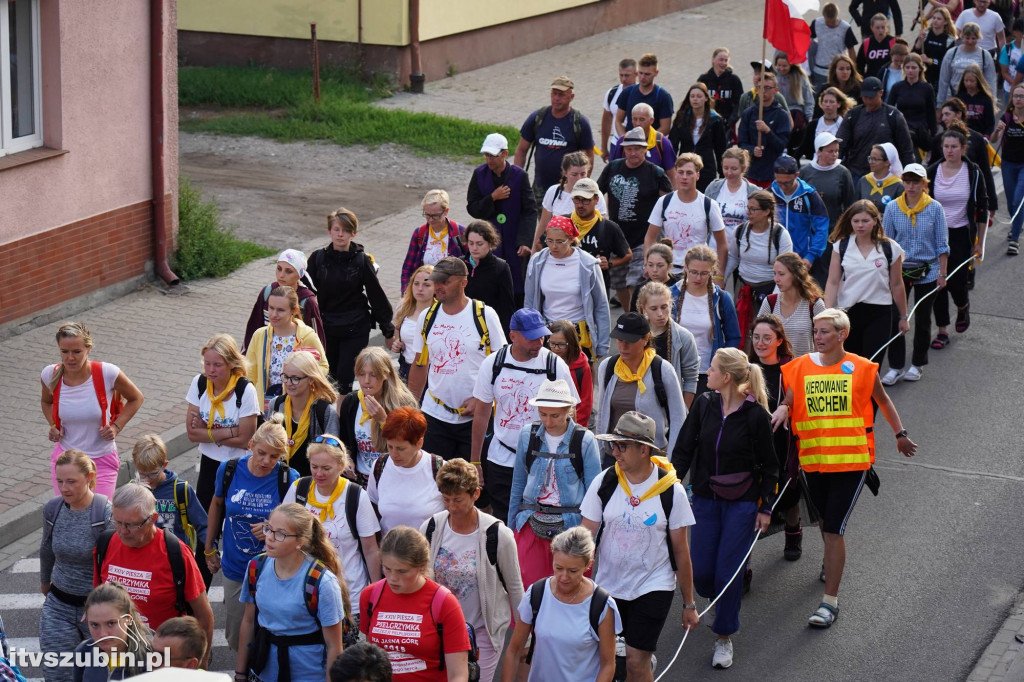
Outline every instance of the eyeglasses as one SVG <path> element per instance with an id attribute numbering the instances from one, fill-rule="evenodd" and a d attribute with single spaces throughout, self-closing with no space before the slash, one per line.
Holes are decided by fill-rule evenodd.
<path id="1" fill-rule="evenodd" d="M 287 383 L 290 385 L 298 385 L 304 379 L 309 378 L 306 376 L 293 376 L 287 375 L 282 373 L 281 378 L 283 383 Z"/>
<path id="2" fill-rule="evenodd" d="M 759 206 L 747 206 L 747 210 L 749 214 L 750 213 L 762 210 Z"/>
<path id="3" fill-rule="evenodd" d="M 881 158 L 872 156 L 868 156 L 868 161 L 871 162 L 880 163 L 888 161 L 888 159 L 886 158 Z"/>
<path id="4" fill-rule="evenodd" d="M 444 212 L 435 214 L 428 213 L 424 211 L 422 215 L 428 219 L 436 220 L 441 218 L 444 216 Z"/>
<path id="5" fill-rule="evenodd" d="M 549 342 L 549 347 L 553 349 L 567 349 L 570 343 L 566 342 Z"/>
<path id="6" fill-rule="evenodd" d="M 113 523 L 117 529 L 133 531 L 139 530 L 148 524 L 154 518 L 151 516 L 142 522 L 134 523 L 130 523 L 114 520 Z"/>
<path id="7" fill-rule="evenodd" d="M 159 478 L 164 473 L 162 469 L 154 472 L 148 473 L 144 473 L 137 470 L 136 473 L 138 477 L 143 479 L 150 480 L 154 480 Z"/>
<path id="8" fill-rule="evenodd" d="M 314 438 L 312 442 L 315 444 L 327 443 L 327 444 L 338 448 L 342 448 L 342 444 L 339 439 L 329 435 L 321 435 Z"/>
<path id="9" fill-rule="evenodd" d="M 290 537 L 301 537 L 296 534 L 289 534 L 281 530 L 275 530 L 269 525 L 265 524 L 262 528 L 263 533 L 265 538 L 273 537 L 274 540 L 281 543 Z"/>
<path id="10" fill-rule="evenodd" d="M 706 278 L 711 276 L 711 271 L 698 271 L 690 269 L 687 269 L 687 273 L 690 277 L 695 278 Z"/>
<path id="11" fill-rule="evenodd" d="M 567 244 L 571 240 L 567 239 L 562 239 L 558 240 L 549 238 L 545 241 L 549 244 L 552 244 L 560 246 Z"/>
<path id="12" fill-rule="evenodd" d="M 627 450 L 632 443 L 631 441 L 614 441 L 610 444 L 613 450 L 623 452 Z"/>
<path id="13" fill-rule="evenodd" d="M 589 203 L 596 200 L 596 197 L 587 197 L 574 196 L 572 199 L 573 203 Z"/>

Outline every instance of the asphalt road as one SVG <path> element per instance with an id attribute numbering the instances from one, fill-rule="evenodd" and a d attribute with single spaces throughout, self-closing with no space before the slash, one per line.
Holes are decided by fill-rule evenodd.
<path id="1" fill-rule="evenodd" d="M 728 674 L 709 667 L 714 635 L 704 626 L 691 636 L 666 680 L 742 679 L 791 680 L 963 680 L 1004 619 L 1024 582 L 1024 547 L 1019 523 L 1024 505 L 1024 462 L 1020 456 L 1018 402 L 1024 380 L 1016 367 L 1024 331 L 1024 300 L 1009 293 L 1024 290 L 1023 261 L 1004 256 L 1006 227 L 997 224 L 972 299 L 972 328 L 942 351 L 932 351 L 923 379 L 916 384 L 899 384 L 890 391 L 912 438 L 920 445 L 919 454 L 909 463 L 897 453 L 886 425 L 879 426 L 877 468 L 883 484 L 879 498 L 864 492 L 847 532 L 848 560 L 840 595 L 840 618 L 829 631 L 809 630 L 805 621 L 821 599 L 822 585 L 818 580 L 822 549 L 813 529 L 806 529 L 803 559 L 792 564 L 782 559 L 782 534 L 762 540 L 752 554 L 753 589 L 743 600 L 742 630 L 734 636 L 735 664 Z M 0 613 L 15 644 L 37 636 L 38 608 L 24 607 L 26 595 L 38 594 L 38 573 L 6 570 L 0 579 Z M 677 598 L 659 645 L 659 671 L 668 663 L 679 641 L 681 600 Z M 215 647 L 213 670 L 232 670 L 233 660 L 226 646 Z M 223 617 L 223 605 L 213 604 L 218 622 Z M 29 677 L 40 677 L 39 671 L 29 669 Z"/>

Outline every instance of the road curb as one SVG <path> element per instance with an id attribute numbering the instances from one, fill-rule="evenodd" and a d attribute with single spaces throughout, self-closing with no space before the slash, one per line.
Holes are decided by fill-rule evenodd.
<path id="1" fill-rule="evenodd" d="M 54 496 L 47 491 L 0 514 L 0 549 L 7 546 L 41 527 L 41 514 L 43 505 Z M 180 424 L 160 434 L 166 446 L 171 468 L 175 469 L 173 459 L 194 448 L 194 444 L 189 441 L 184 424 Z M 118 477 L 117 486 L 121 485 L 128 481 L 128 467 L 124 456 L 122 454 L 122 462 Z"/>

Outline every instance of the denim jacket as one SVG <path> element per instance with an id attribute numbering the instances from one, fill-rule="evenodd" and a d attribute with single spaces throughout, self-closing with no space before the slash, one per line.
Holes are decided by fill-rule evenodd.
<path id="1" fill-rule="evenodd" d="M 539 452 L 529 472 L 526 468 L 526 457 L 529 446 L 531 428 L 522 428 L 518 442 L 510 498 L 508 526 L 518 532 L 525 524 L 534 511 L 521 509 L 522 504 L 536 504 L 550 459 L 543 454 L 547 449 L 544 426 L 539 424 L 537 434 L 540 441 Z M 601 457 L 598 443 L 592 432 L 586 431 L 583 439 L 582 448 L 584 480 L 580 482 L 570 458 L 554 460 L 555 472 L 560 498 L 560 506 L 579 507 L 591 482 L 601 472 Z M 576 424 L 571 418 L 568 427 L 559 444 L 555 454 L 568 454 L 571 436 Z M 564 513 L 564 530 L 582 524 L 582 515 L 578 513 Z"/>

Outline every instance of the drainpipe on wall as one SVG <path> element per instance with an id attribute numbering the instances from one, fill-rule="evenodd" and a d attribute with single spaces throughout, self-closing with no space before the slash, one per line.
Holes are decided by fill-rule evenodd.
<path id="1" fill-rule="evenodd" d="M 165 102 L 164 95 L 164 27 L 163 0 L 151 0 L 151 24 L 150 28 L 151 52 L 150 102 L 151 108 L 151 160 L 153 219 L 154 267 L 156 272 L 168 285 L 177 285 L 181 280 L 171 269 L 167 260 L 167 225 L 164 199 L 166 188 L 165 178 L 164 129 L 165 118 L 164 113 Z"/>
<path id="2" fill-rule="evenodd" d="M 409 0 L 408 7 L 410 35 L 411 59 L 410 90 L 415 94 L 423 94 L 424 88 L 425 76 L 422 71 L 419 35 L 419 28 L 420 6 L 419 0 Z"/>

